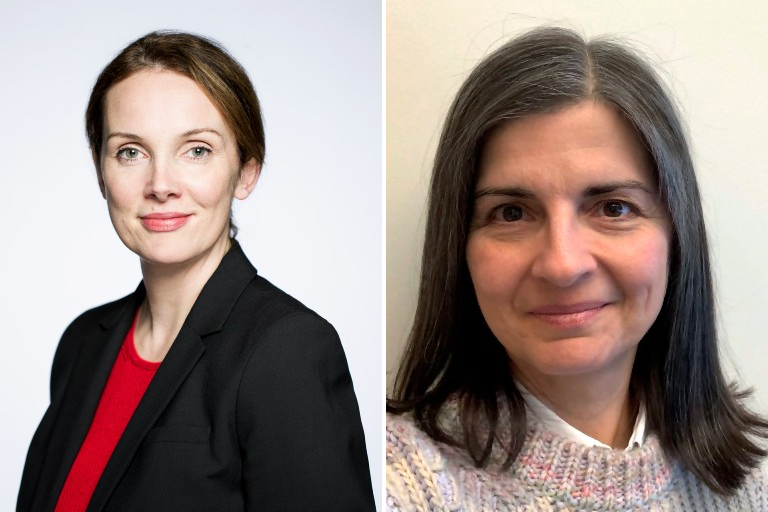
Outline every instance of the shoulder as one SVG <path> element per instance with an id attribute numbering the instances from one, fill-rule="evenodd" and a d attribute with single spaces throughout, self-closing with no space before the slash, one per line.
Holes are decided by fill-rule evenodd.
<path id="1" fill-rule="evenodd" d="M 749 503 L 757 510 L 763 511 L 768 510 L 768 460 L 763 459 L 760 464 L 749 474 L 741 488 L 739 489 L 738 494 L 741 498 L 740 503 Z"/>
<path id="2" fill-rule="evenodd" d="M 251 360 L 257 352 L 262 357 L 265 352 L 281 354 L 285 357 L 303 354 L 303 359 L 313 356 L 317 357 L 329 351 L 343 353 L 339 337 L 334 327 L 318 314 L 262 277 L 256 276 L 243 292 L 232 311 L 228 323 L 237 326 L 242 333 L 247 335 Z M 293 364 L 302 364 L 300 359 Z"/>
<path id="3" fill-rule="evenodd" d="M 283 323 L 290 324 L 297 320 L 303 323 L 315 324 L 330 327 L 329 323 L 319 315 L 298 300 L 282 290 L 263 277 L 256 275 L 244 289 L 231 313 L 231 320 L 249 323 L 264 330 Z"/>
<path id="4" fill-rule="evenodd" d="M 130 304 L 136 300 L 137 291 L 117 300 L 90 309 L 81 314 L 73 320 L 65 330 L 62 336 L 58 350 L 67 349 L 71 345 L 76 345 L 89 333 L 93 331 L 109 327 L 117 321 L 130 305 Z"/>
<path id="5" fill-rule="evenodd" d="M 386 414 L 386 510 L 445 509 L 460 503 L 459 495 L 461 491 L 455 472 L 450 471 L 451 462 L 457 462 L 461 465 L 461 453 L 439 443 L 431 438 L 420 428 L 410 414 L 398 415 Z"/>
<path id="6" fill-rule="evenodd" d="M 238 336 L 244 336 L 243 356 L 245 364 L 239 401 L 259 405 L 258 395 L 273 393 L 284 398 L 294 396 L 302 402 L 318 393 L 329 393 L 340 385 L 351 387 L 351 379 L 342 345 L 337 332 L 331 324 L 319 315 L 263 278 L 257 276 L 242 293 L 227 322 L 239 331 Z"/>
<path id="7" fill-rule="evenodd" d="M 280 382 L 298 379 L 306 379 L 310 376 L 300 374 L 305 370 L 341 373 L 345 378 L 349 378 L 346 360 L 338 333 L 332 325 L 318 314 L 262 277 L 255 274 L 226 311 L 226 318 L 223 322 L 220 333 L 212 336 L 206 342 L 209 347 L 225 351 L 232 362 L 239 361 L 245 362 L 244 370 L 255 378 L 269 374 Z M 279 369 L 283 369 L 285 373 L 275 374 Z"/>
<path id="8" fill-rule="evenodd" d="M 324 510 L 372 508 L 372 495 L 364 435 L 352 381 L 340 340 L 335 330 L 326 320 L 266 282 L 255 282 L 243 293 L 233 314 L 240 315 L 250 311 L 249 333 L 242 357 L 243 369 L 238 379 L 235 420 L 237 438 L 243 452 L 244 480 L 250 480 L 265 493 L 275 488 L 292 488 L 295 494 L 313 495 L 313 507 Z M 283 503 L 272 507 L 292 507 Z"/>
<path id="9" fill-rule="evenodd" d="M 436 442 L 420 429 L 411 414 L 404 414 L 398 415 L 386 413 L 386 439 L 388 454 L 390 451 L 394 454 L 401 452 L 418 451 L 425 449 L 429 451 L 436 448 Z"/>
<path id="10" fill-rule="evenodd" d="M 111 323 L 117 320 L 124 311 L 135 298 L 138 290 L 132 293 L 114 301 L 92 308 L 82 313 L 71 322 L 65 331 L 65 335 L 70 333 L 74 334 L 85 330 L 89 330 L 101 325 Z"/>
<path id="11" fill-rule="evenodd" d="M 52 368 L 52 385 L 73 362 L 86 340 L 93 339 L 92 333 L 100 331 L 117 321 L 135 299 L 137 291 L 120 299 L 90 309 L 81 314 L 70 323 L 62 335 L 54 356 Z"/>
<path id="12" fill-rule="evenodd" d="M 410 414 L 397 415 L 386 413 L 386 457 L 388 480 L 391 472 L 393 479 L 393 483 L 405 474 L 413 471 L 424 474 L 427 468 L 431 471 L 443 469 L 442 456 L 437 442 L 420 429 Z"/>
<path id="13" fill-rule="evenodd" d="M 732 494 L 726 496 L 713 491 L 693 474 L 680 466 L 677 467 L 677 475 L 670 490 L 670 501 L 672 505 L 682 510 L 719 510 L 764 511 L 768 510 L 768 467 L 765 460 L 761 465 L 752 469 L 745 479 L 742 485 Z"/>

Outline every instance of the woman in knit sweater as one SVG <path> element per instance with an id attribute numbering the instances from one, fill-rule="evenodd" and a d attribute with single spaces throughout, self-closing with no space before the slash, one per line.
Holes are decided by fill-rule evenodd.
<path id="1" fill-rule="evenodd" d="M 419 300 L 414 323 L 388 408 L 387 431 L 387 508 L 398 510 L 768 510 L 768 480 L 759 466 L 767 453 L 760 442 L 768 436 L 768 421 L 743 406 L 744 393 L 727 384 L 718 357 L 712 282 L 701 203 L 687 142 L 674 103 L 651 68 L 631 49 L 607 40 L 587 41 L 569 30 L 545 27 L 512 40 L 480 63 L 461 87 L 447 117 L 434 163 Z"/>

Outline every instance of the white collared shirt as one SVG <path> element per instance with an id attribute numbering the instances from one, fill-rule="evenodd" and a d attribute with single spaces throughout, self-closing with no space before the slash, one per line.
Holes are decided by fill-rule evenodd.
<path id="1" fill-rule="evenodd" d="M 526 412 L 530 414 L 546 428 L 571 440 L 587 446 L 594 446 L 607 448 L 611 447 L 585 434 L 574 427 L 561 418 L 534 396 L 518 382 L 516 384 L 526 403 Z M 646 410 L 644 404 L 641 403 L 632 433 L 625 451 L 644 445 L 646 424 Z"/>

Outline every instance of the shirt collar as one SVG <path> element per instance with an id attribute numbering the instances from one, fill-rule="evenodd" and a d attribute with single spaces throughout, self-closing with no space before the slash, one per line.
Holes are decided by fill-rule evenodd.
<path id="1" fill-rule="evenodd" d="M 585 434 L 566 422 L 540 401 L 518 382 L 515 382 L 525 401 L 526 410 L 547 429 L 563 436 L 568 439 L 586 446 L 596 446 L 610 449 L 611 447 Z M 646 429 L 646 407 L 641 402 L 632 433 L 625 451 L 644 445 Z"/>

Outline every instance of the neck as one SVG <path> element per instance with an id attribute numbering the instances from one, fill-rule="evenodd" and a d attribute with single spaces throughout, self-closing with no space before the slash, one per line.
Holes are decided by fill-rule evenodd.
<path id="1" fill-rule="evenodd" d="M 583 433 L 613 448 L 625 448 L 631 436 L 637 413 L 637 406 L 630 396 L 629 387 L 631 372 L 631 364 L 628 369 L 620 369 L 602 372 L 597 375 L 539 375 L 513 367 L 515 378 L 535 397 L 566 422 Z"/>
<path id="2" fill-rule="evenodd" d="M 141 260 L 141 266 L 146 295 L 145 300 L 140 307 L 135 332 L 135 345 L 140 357 L 150 361 L 162 361 L 170 348 L 203 287 L 212 275 L 231 246 L 228 236 L 219 242 L 209 251 L 194 260 L 172 264 L 159 264 Z"/>

